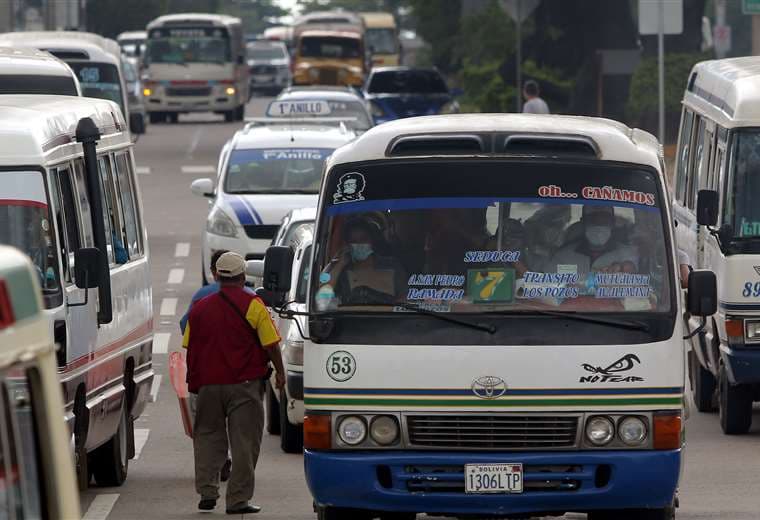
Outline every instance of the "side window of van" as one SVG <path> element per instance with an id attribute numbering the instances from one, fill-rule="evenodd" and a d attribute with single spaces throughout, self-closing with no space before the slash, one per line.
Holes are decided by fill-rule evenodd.
<path id="1" fill-rule="evenodd" d="M 64 279 L 68 282 L 74 282 L 74 254 L 82 245 L 77 207 L 74 195 L 75 191 L 71 167 L 67 165 L 58 168 L 51 172 L 51 197 L 53 203 L 56 221 L 61 237 L 60 241 L 62 252 L 61 256 L 64 270 Z"/>
<path id="2" fill-rule="evenodd" d="M 678 167 L 677 171 L 675 196 L 680 203 L 685 205 L 689 172 L 689 164 L 691 157 L 691 146 L 693 130 L 694 114 L 690 110 L 686 109 L 685 110 L 682 122 L 680 138 L 678 146 Z"/>
<path id="3" fill-rule="evenodd" d="M 128 260 L 128 255 L 123 234 L 123 228 L 121 216 L 118 200 L 115 189 L 113 170 L 110 156 L 102 156 L 98 158 L 98 167 L 101 179 L 101 186 L 103 193 L 103 206 L 104 218 L 106 229 L 106 240 L 108 249 L 109 261 L 112 264 L 125 264 Z"/>
<path id="4" fill-rule="evenodd" d="M 92 220 L 86 181 L 84 173 L 84 164 L 82 159 L 75 159 L 73 166 L 74 196 L 76 197 L 80 211 L 80 226 L 82 242 L 82 247 L 94 247 L 94 235 L 92 225 Z"/>
<path id="5" fill-rule="evenodd" d="M 703 118 L 698 118 L 697 130 L 694 142 L 696 147 L 694 157 L 688 178 L 687 189 L 686 204 L 690 209 L 694 209 L 696 204 L 696 195 L 699 184 L 699 177 L 701 173 L 705 171 L 704 161 L 706 160 L 705 153 L 705 146 L 708 133 L 705 130 L 705 122 Z"/>
<path id="6" fill-rule="evenodd" d="M 141 236 L 138 215 L 136 198 L 133 180 L 134 174 L 128 153 L 120 153 L 115 155 L 116 178 L 118 182 L 118 192 L 121 198 L 121 207 L 123 211 L 123 216 L 124 232 L 126 239 L 126 245 L 130 259 L 140 256 L 142 252 Z"/>
<path id="7" fill-rule="evenodd" d="M 310 260 L 312 246 L 308 246 L 303 252 L 303 257 L 301 260 L 301 264 L 299 272 L 299 276 L 296 287 L 296 293 L 295 298 L 297 303 L 306 303 L 308 281 L 310 274 Z"/>

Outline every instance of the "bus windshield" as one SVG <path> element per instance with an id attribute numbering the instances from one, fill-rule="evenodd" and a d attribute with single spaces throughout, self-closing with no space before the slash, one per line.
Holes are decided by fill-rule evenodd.
<path id="1" fill-rule="evenodd" d="M 329 36 L 306 36 L 301 39 L 300 52 L 300 56 L 306 58 L 350 59 L 361 58 L 360 40 L 357 38 L 349 38 Z"/>
<path id="2" fill-rule="evenodd" d="M 275 149 L 256 149 L 236 150 L 231 153 L 225 183 L 225 192 L 239 194 L 317 193 L 321 184 L 323 164 L 326 158 L 332 153 L 333 149 L 277 148 Z"/>
<path id="3" fill-rule="evenodd" d="M 126 117 L 126 111 L 123 102 L 123 94 L 117 66 L 106 63 L 84 62 L 68 62 L 73 71 L 77 74 L 84 97 L 89 97 L 108 100 L 117 103 Z"/>
<path id="4" fill-rule="evenodd" d="M 0 244 L 16 247 L 31 258 L 38 274 L 43 293 L 54 294 L 60 292 L 60 282 L 58 272 L 58 265 L 53 226 L 50 218 L 43 176 L 40 172 L 5 172 L 0 174 Z"/>
<path id="5" fill-rule="evenodd" d="M 734 140 L 733 175 L 733 186 L 728 192 L 726 201 L 724 205 L 724 223 L 730 225 L 735 238 L 740 239 L 760 237 L 760 207 L 757 203 L 757 199 L 760 195 L 760 130 L 756 129 L 738 131 Z"/>
<path id="6" fill-rule="evenodd" d="M 365 37 L 368 49 L 375 54 L 393 54 L 397 53 L 397 42 L 395 30 L 390 28 L 378 28 L 376 29 L 367 29 L 365 33 Z"/>
<path id="7" fill-rule="evenodd" d="M 411 306 L 436 311 L 470 313 L 501 312 L 525 312 L 535 310 L 598 312 L 669 312 L 672 304 L 671 259 L 667 252 L 660 192 L 654 173 L 629 167 L 567 164 L 469 161 L 465 162 L 416 162 L 369 165 L 331 172 L 326 184 L 319 241 L 325 245 L 317 249 L 315 276 L 311 283 L 314 308 L 318 311 L 405 311 Z"/>
<path id="8" fill-rule="evenodd" d="M 147 50 L 147 64 L 175 64 L 204 63 L 225 64 L 230 62 L 232 58 L 231 45 L 229 36 L 225 30 L 204 28 L 195 29 L 191 28 L 156 30 L 151 32 Z"/>

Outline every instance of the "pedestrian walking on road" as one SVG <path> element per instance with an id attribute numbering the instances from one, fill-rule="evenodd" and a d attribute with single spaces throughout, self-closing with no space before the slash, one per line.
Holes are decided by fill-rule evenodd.
<path id="1" fill-rule="evenodd" d="M 263 395 L 265 382 L 269 374 L 269 359 L 275 364 L 277 389 L 285 386 L 284 370 L 279 346 L 280 336 L 263 302 L 256 296 L 245 290 L 245 260 L 237 253 L 228 252 L 219 257 L 216 268 L 220 286 L 219 291 L 197 301 L 190 311 L 183 342 L 188 351 L 188 385 L 190 393 L 197 393 L 197 408 L 193 427 L 196 491 L 202 496 L 197 508 L 201 510 L 213 510 L 219 497 L 219 472 L 225 462 L 229 443 L 232 461 L 231 475 L 226 492 L 226 513 L 231 514 L 258 513 L 261 507 L 251 504 L 255 482 L 254 471 L 259 454 L 264 425 Z"/>
<path id="2" fill-rule="evenodd" d="M 529 80 L 525 82 L 523 90 L 523 95 L 526 101 L 523 106 L 523 113 L 540 114 L 550 114 L 549 108 L 546 102 L 541 98 L 538 83 L 532 80 Z"/>

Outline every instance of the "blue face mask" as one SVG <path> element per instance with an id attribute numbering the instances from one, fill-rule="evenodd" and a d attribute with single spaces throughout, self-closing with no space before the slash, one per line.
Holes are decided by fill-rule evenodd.
<path id="1" fill-rule="evenodd" d="M 611 228 L 607 226 L 587 226 L 585 232 L 586 238 L 591 246 L 598 248 L 607 244 L 611 236 Z"/>
<path id="2" fill-rule="evenodd" d="M 367 259 L 373 252 L 372 245 L 368 243 L 355 243 L 351 245 L 351 256 L 354 261 L 363 261 Z"/>

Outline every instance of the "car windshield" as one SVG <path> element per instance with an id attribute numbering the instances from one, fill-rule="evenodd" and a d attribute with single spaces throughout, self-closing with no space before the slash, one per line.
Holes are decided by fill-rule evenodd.
<path id="1" fill-rule="evenodd" d="M 731 226 L 733 236 L 738 239 L 756 238 L 760 237 L 760 207 L 757 203 L 757 199 L 760 195 L 760 130 L 756 129 L 738 131 L 734 140 L 732 165 L 733 171 L 731 177 L 734 186 L 729 191 L 724 207 L 724 223 Z"/>
<path id="2" fill-rule="evenodd" d="M 256 60 L 274 60 L 285 59 L 287 55 L 284 48 L 278 46 L 255 44 L 247 44 L 247 55 L 249 59 Z"/>
<path id="3" fill-rule="evenodd" d="M 224 29 L 192 28 L 157 30 L 151 32 L 151 36 L 148 41 L 147 58 L 147 63 L 160 64 L 217 63 L 215 64 L 223 64 L 231 61 L 231 46 L 228 34 Z"/>
<path id="4" fill-rule="evenodd" d="M 53 225 L 50 218 L 43 175 L 39 172 L 1 172 L 0 177 L 0 244 L 16 247 L 30 257 L 36 269 L 43 292 L 47 294 L 57 293 L 60 289 L 60 281 L 58 273 L 58 264 Z"/>
<path id="5" fill-rule="evenodd" d="M 365 38 L 368 50 L 375 54 L 395 54 L 397 51 L 397 44 L 396 33 L 394 29 L 386 28 L 381 29 L 367 29 L 365 33 Z"/>
<path id="6" fill-rule="evenodd" d="M 226 193 L 251 194 L 318 193 L 321 182 L 323 165 L 326 158 L 332 153 L 333 149 L 297 148 L 273 148 L 271 149 L 257 149 L 235 150 L 231 154 L 225 180 L 224 188 Z"/>
<path id="7" fill-rule="evenodd" d="M 75 80 L 70 76 L 16 75 L 8 75 L 4 74 L 0 76 L 0 94 L 42 94 L 59 95 L 78 96 Z"/>
<path id="8" fill-rule="evenodd" d="M 123 53 L 130 57 L 137 57 L 142 54 L 145 50 L 145 40 L 136 40 L 123 40 L 119 41 L 121 48 Z"/>
<path id="9" fill-rule="evenodd" d="M 351 38 L 324 36 L 306 36 L 301 39 L 300 50 L 300 56 L 306 58 L 330 58 L 334 59 L 361 58 L 360 40 L 357 38 Z"/>
<path id="10" fill-rule="evenodd" d="M 443 79 L 438 72 L 429 70 L 396 70 L 394 71 L 380 71 L 373 73 L 368 88 L 368 93 L 384 93 L 388 94 L 407 93 L 432 94 L 444 94 L 449 91 Z"/>
<path id="11" fill-rule="evenodd" d="M 660 210 L 662 200 L 654 173 L 629 167 L 563 164 L 536 161 L 525 163 L 469 160 L 465 163 L 432 161 L 368 165 L 333 171 L 327 179 L 319 241 L 326 246 L 318 248 L 315 277 L 312 282 L 314 308 L 320 311 L 362 310 L 397 311 L 411 305 L 437 311 L 471 313 L 543 310 L 598 312 L 667 312 L 672 306 L 671 260 L 664 235 L 664 215 Z"/>
<path id="12" fill-rule="evenodd" d="M 109 100 L 117 103 L 120 107 L 123 114 L 126 114 L 122 96 L 122 89 L 119 77 L 119 71 L 116 65 L 104 63 L 86 62 L 69 62 L 70 66 L 78 76 L 83 96 Z"/>

